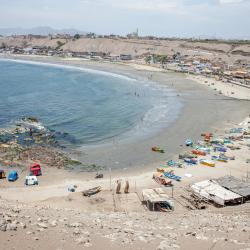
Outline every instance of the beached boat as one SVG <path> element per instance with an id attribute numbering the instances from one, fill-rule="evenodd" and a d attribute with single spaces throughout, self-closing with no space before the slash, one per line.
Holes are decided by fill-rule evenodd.
<path id="1" fill-rule="evenodd" d="M 100 186 L 86 190 L 82 192 L 83 196 L 88 196 L 88 197 L 98 193 L 101 191 L 101 186 Z"/>
<path id="2" fill-rule="evenodd" d="M 204 156 L 207 154 L 203 151 L 194 149 L 193 151 L 192 149 L 192 153 L 198 155 Z"/>
<path id="3" fill-rule="evenodd" d="M 181 177 L 173 174 L 173 172 L 164 172 L 164 174 L 163 172 L 164 176 L 169 177 L 167 178 L 171 179 L 178 181 L 181 181 Z"/>
<path id="4" fill-rule="evenodd" d="M 204 159 L 201 159 L 200 162 L 200 164 L 211 167 L 215 167 L 215 163 L 212 161 Z"/>
<path id="5" fill-rule="evenodd" d="M 167 179 L 159 175 L 159 173 L 155 173 L 153 176 L 153 179 L 159 184 L 165 186 L 172 186 L 172 182 L 171 180 L 167 180 Z"/>
<path id="6" fill-rule="evenodd" d="M 213 156 L 210 158 L 214 161 L 215 160 L 222 162 L 227 162 L 228 160 L 228 158 L 223 156 Z"/>
<path id="7" fill-rule="evenodd" d="M 193 141 L 191 139 L 187 139 L 185 142 L 185 145 L 188 146 L 192 146 L 193 145 Z"/>
<path id="8" fill-rule="evenodd" d="M 197 158 L 197 155 L 190 153 L 185 153 L 183 154 L 179 154 L 179 159 L 192 158 Z"/>
<path id="9" fill-rule="evenodd" d="M 185 163 L 192 164 L 197 164 L 197 159 L 195 158 L 185 158 L 184 161 Z"/>
<path id="10" fill-rule="evenodd" d="M 181 168 L 182 167 L 182 163 L 177 161 L 169 160 L 168 162 L 167 160 L 167 165 L 171 167 L 177 167 Z"/>
<path id="11" fill-rule="evenodd" d="M 152 146 L 152 151 L 156 152 L 165 153 L 165 151 L 159 147 L 155 146 L 153 148 Z"/>

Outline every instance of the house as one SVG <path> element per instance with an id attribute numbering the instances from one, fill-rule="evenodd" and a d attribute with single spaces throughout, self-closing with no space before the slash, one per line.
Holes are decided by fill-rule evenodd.
<path id="1" fill-rule="evenodd" d="M 120 60 L 129 61 L 127 60 L 132 60 L 132 55 L 128 54 L 120 54 Z"/>
<path id="2" fill-rule="evenodd" d="M 144 189 L 142 192 L 142 194 L 143 200 L 149 210 L 154 210 L 152 211 L 159 210 L 160 206 L 162 205 L 166 205 L 170 208 L 168 209 L 174 209 L 174 204 L 173 202 L 165 192 L 162 188 L 155 188 L 153 189 Z"/>

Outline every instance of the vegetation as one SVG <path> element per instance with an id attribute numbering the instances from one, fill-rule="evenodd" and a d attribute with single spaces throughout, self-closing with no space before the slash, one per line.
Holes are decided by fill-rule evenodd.
<path id="1" fill-rule="evenodd" d="M 62 41 L 57 41 L 57 45 L 56 50 L 59 50 L 62 46 L 66 44 L 67 43 L 60 42 Z"/>
<path id="2" fill-rule="evenodd" d="M 152 60 L 152 56 L 150 55 L 146 57 L 145 60 L 146 64 L 150 64 L 151 60 Z"/>
<path id="3" fill-rule="evenodd" d="M 5 43 L 3 41 L 1 44 L 1 48 L 5 49 L 7 47 Z"/>
<path id="4" fill-rule="evenodd" d="M 80 35 L 79 34 L 75 34 L 74 37 L 74 39 L 80 39 Z"/>

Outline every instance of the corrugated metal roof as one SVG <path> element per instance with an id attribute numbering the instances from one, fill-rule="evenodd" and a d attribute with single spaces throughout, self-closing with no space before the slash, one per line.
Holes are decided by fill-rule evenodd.
<path id="1" fill-rule="evenodd" d="M 203 197 L 208 198 L 206 199 L 212 200 L 218 204 L 223 205 L 227 202 L 230 201 L 236 200 L 241 198 L 241 196 L 221 186 L 217 183 L 214 181 L 210 180 L 206 180 L 193 184 L 191 187 L 194 191 Z"/>
<path id="2" fill-rule="evenodd" d="M 169 197 L 164 191 L 162 188 L 155 188 L 153 189 L 145 189 L 142 191 L 143 197 L 145 201 L 150 201 L 151 203 L 162 202 L 167 202 L 169 201 Z"/>
<path id="3" fill-rule="evenodd" d="M 236 178 L 232 176 L 226 176 L 219 178 L 215 180 L 220 185 L 227 189 L 228 189 L 244 197 L 246 197 L 250 196 L 250 183 L 244 182 L 239 179 Z"/>

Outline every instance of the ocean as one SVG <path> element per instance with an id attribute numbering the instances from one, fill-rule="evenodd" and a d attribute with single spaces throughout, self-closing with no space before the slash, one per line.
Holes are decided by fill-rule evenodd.
<path id="1" fill-rule="evenodd" d="M 34 62 L 8 60 L 0 59 L 0 127 L 7 127 L 14 123 L 22 117 L 36 117 L 49 129 L 68 134 L 68 140 L 64 144 L 75 145 L 94 145 L 108 142 L 117 138 L 122 141 L 129 138 L 138 139 L 148 135 L 151 135 L 160 129 L 167 126 L 178 116 L 181 108 L 181 104 L 176 97 L 176 93 L 172 90 L 164 86 L 157 85 L 148 81 L 135 79 L 133 77 L 84 68 Z"/>

